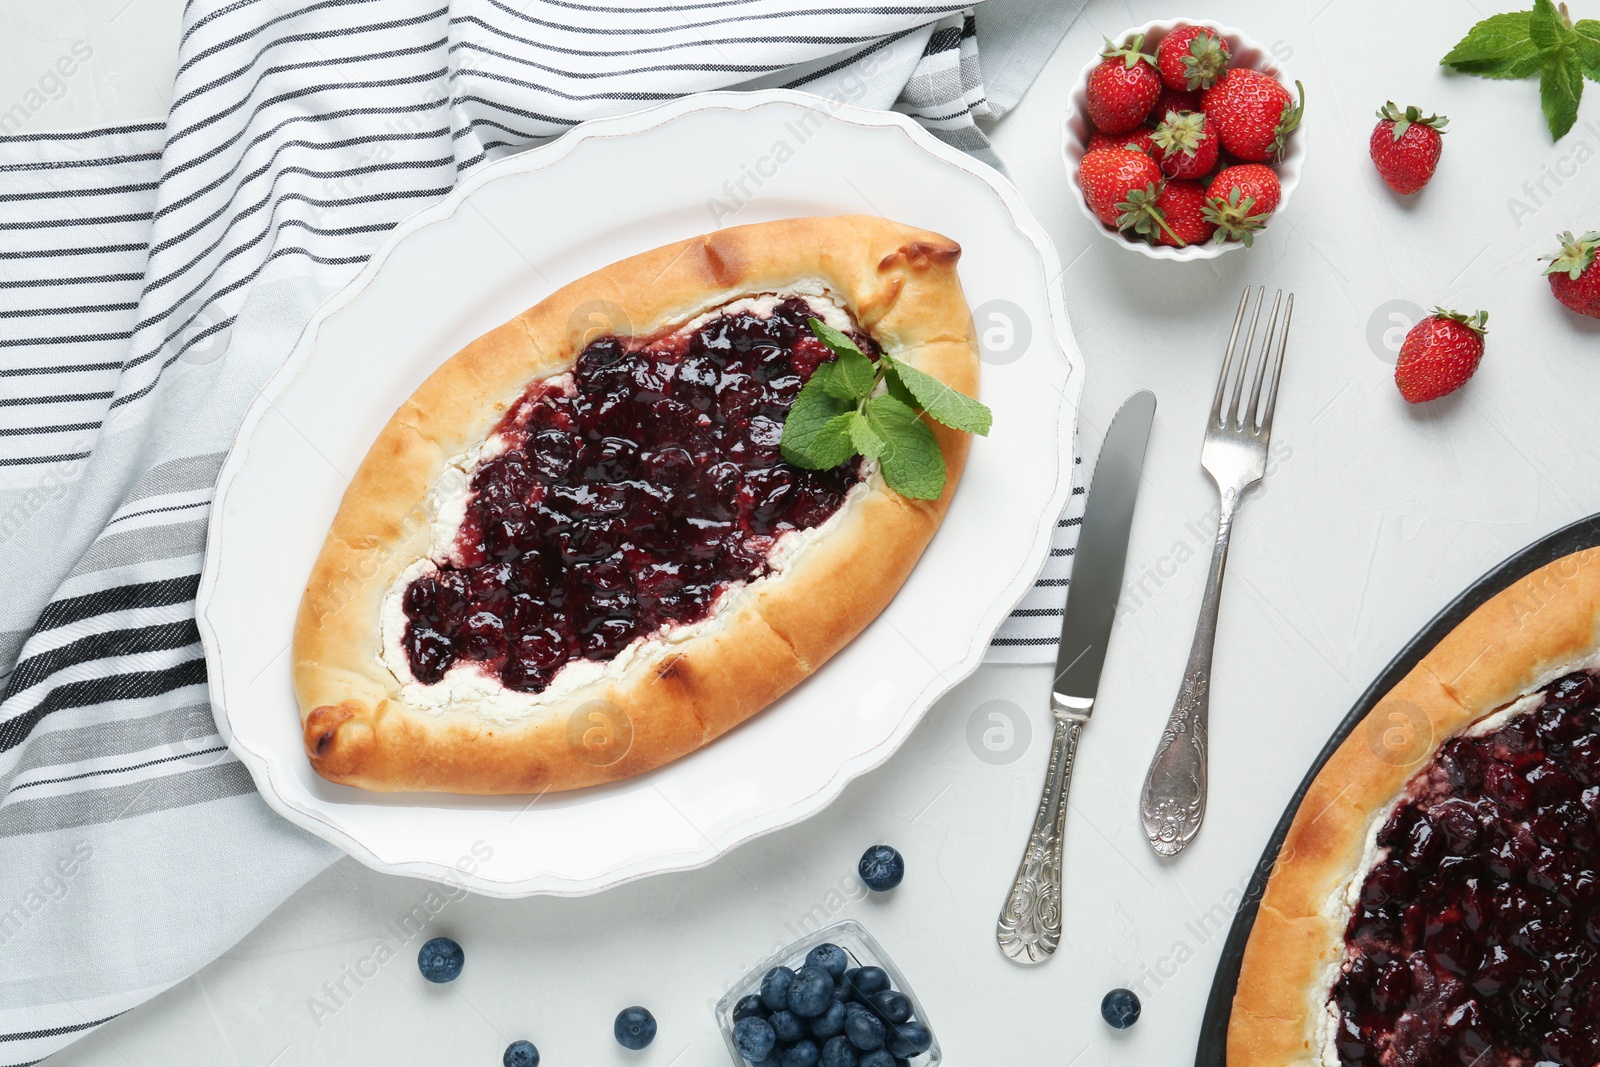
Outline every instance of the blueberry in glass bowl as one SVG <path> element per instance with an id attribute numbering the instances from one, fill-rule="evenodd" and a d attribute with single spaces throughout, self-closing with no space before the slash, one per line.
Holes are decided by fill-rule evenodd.
<path id="1" fill-rule="evenodd" d="M 934 1067 L 942 1062 L 942 1053 L 917 996 L 881 945 L 858 922 L 848 919 L 820 930 L 771 955 L 728 989 L 714 1010 L 733 1063 L 745 1067 Z"/>

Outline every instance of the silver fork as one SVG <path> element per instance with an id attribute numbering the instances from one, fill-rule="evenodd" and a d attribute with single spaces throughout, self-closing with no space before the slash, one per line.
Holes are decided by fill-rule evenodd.
<path id="1" fill-rule="evenodd" d="M 1196 836 L 1205 815 L 1208 786 L 1207 774 L 1209 683 L 1222 582 L 1233 522 L 1244 491 L 1262 479 L 1295 297 L 1289 293 L 1280 328 L 1279 313 L 1284 293 L 1277 291 L 1257 358 L 1251 356 L 1266 292 L 1261 288 L 1240 359 L 1235 361 L 1240 331 L 1251 296 L 1248 285 L 1241 297 L 1205 433 L 1201 462 L 1220 495 L 1219 524 L 1203 601 L 1182 685 L 1142 789 L 1141 815 L 1145 833 L 1157 854 L 1175 856 Z M 1254 374 L 1247 404 L 1241 408 L 1245 380 Z"/>

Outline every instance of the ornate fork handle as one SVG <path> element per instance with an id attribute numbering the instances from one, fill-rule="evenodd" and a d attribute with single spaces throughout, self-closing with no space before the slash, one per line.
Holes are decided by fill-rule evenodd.
<path id="1" fill-rule="evenodd" d="M 1241 494 L 1232 490 L 1222 492 L 1219 526 L 1201 609 L 1181 688 L 1147 775 L 1141 798 L 1141 816 L 1146 835 L 1156 852 L 1164 856 L 1177 855 L 1197 834 L 1205 814 L 1208 789 L 1208 739 L 1209 683 L 1220 601 L 1220 595 L 1233 521 Z"/>
<path id="2" fill-rule="evenodd" d="M 1087 711 L 1062 710 L 1058 705 L 1050 761 L 1040 805 L 1016 877 L 997 923 L 997 940 L 1004 954 L 1020 964 L 1038 964 L 1050 956 L 1059 945 L 1062 927 L 1062 873 L 1066 801 L 1080 736 L 1087 717 Z"/>

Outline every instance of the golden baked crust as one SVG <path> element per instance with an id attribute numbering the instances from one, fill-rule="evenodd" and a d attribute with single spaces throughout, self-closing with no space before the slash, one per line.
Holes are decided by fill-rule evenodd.
<path id="1" fill-rule="evenodd" d="M 1600 649 L 1600 547 L 1561 558 L 1519 580 L 1468 616 L 1373 708 L 1319 772 L 1297 812 L 1269 881 L 1244 955 L 1230 1021 L 1227 1060 L 1230 1067 L 1322 1067 L 1316 1031 L 1343 952 L 1348 910 L 1342 899 L 1363 859 L 1373 823 L 1386 817 L 1412 777 L 1429 765 L 1441 744 L 1487 716 L 1566 673 Z"/>
<path id="2" fill-rule="evenodd" d="M 941 521 L 965 463 L 969 435 L 933 425 L 949 471 L 942 499 L 912 502 L 890 491 L 877 473 L 781 571 L 743 587 L 693 638 L 629 659 L 623 669 L 548 702 L 511 725 L 457 707 L 431 711 L 413 704 L 382 658 L 380 617 L 385 598 L 403 571 L 430 552 L 433 490 L 449 462 L 481 444 L 532 380 L 566 370 L 593 334 L 592 307 L 624 315 L 628 325 L 616 332 L 650 337 L 745 295 L 779 291 L 811 279 L 824 282 L 887 353 L 976 396 L 979 358 L 972 323 L 955 271 L 960 248 L 948 238 L 872 216 L 789 219 L 727 229 L 632 256 L 571 283 L 522 314 L 471 343 L 437 369 L 388 421 L 351 482 L 308 582 L 297 619 L 291 659 L 306 748 L 316 772 L 332 781 L 375 790 L 428 790 L 489 794 L 571 789 L 635 775 L 692 752 L 759 711 L 813 672 L 879 614 L 902 584 Z"/>

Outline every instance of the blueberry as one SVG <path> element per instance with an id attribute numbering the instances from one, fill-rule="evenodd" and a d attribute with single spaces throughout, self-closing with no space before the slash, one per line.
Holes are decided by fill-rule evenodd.
<path id="1" fill-rule="evenodd" d="M 526 1040 L 518 1040 L 513 1042 L 506 1048 L 503 1058 L 503 1067 L 538 1067 L 540 1060 L 540 1055 L 536 1047 L 530 1042 Z"/>
<path id="2" fill-rule="evenodd" d="M 751 1017 L 742 1020 L 735 1025 L 733 1032 L 735 1046 L 739 1053 L 749 1061 L 758 1062 L 765 1060 L 776 1044 L 777 1038 L 773 1027 L 767 1020 Z"/>
<path id="3" fill-rule="evenodd" d="M 922 1054 L 932 1046 L 932 1035 L 921 1022 L 908 1021 L 894 1026 L 888 1036 L 887 1048 L 894 1057 L 908 1058 Z"/>
<path id="4" fill-rule="evenodd" d="M 824 943 L 813 948 L 806 957 L 806 964 L 820 967 L 832 977 L 837 978 L 846 970 L 849 960 L 845 951 L 836 944 Z"/>
<path id="5" fill-rule="evenodd" d="M 447 937 L 436 937 L 425 943 L 418 954 L 418 966 L 423 976 L 432 983 L 445 983 L 455 980 L 461 973 L 464 962 L 464 952 L 457 942 Z"/>
<path id="6" fill-rule="evenodd" d="M 625 1009 L 617 1015 L 614 1025 L 614 1035 L 618 1043 L 629 1050 L 640 1050 L 646 1047 L 654 1040 L 657 1030 L 657 1024 L 652 1014 L 644 1007 L 634 1006 Z"/>
<path id="7" fill-rule="evenodd" d="M 779 1042 L 790 1044 L 800 1039 L 804 1032 L 804 1027 L 801 1021 L 791 1011 L 782 1010 L 773 1013 L 768 1019 Z"/>
<path id="8" fill-rule="evenodd" d="M 849 994 L 853 999 L 864 1000 L 873 994 L 889 989 L 891 983 L 886 971 L 877 966 L 866 966 L 847 971 L 843 977 L 849 990 Z"/>
<path id="9" fill-rule="evenodd" d="M 1102 1000 L 1101 1013 L 1107 1023 L 1117 1029 L 1127 1029 L 1136 1023 L 1141 1013 L 1141 1004 L 1137 995 L 1125 988 L 1119 988 L 1108 992 Z"/>
<path id="10" fill-rule="evenodd" d="M 858 865 L 859 875 L 868 888 L 876 892 L 885 892 L 893 889 L 901 883 L 905 872 L 904 858 L 896 849 L 886 845 L 874 845 L 863 854 Z"/>
<path id="11" fill-rule="evenodd" d="M 794 1015 L 804 1018 L 810 1018 L 823 1014 L 827 1009 L 833 998 L 834 989 L 832 976 L 820 967 L 807 964 L 801 967 L 794 977 L 788 989 L 788 1008 Z"/>
<path id="12" fill-rule="evenodd" d="M 820 1038 L 827 1038 L 842 1034 L 847 1014 L 845 1004 L 835 998 L 824 1013 L 810 1020 L 810 1030 L 813 1036 Z"/>
<path id="13" fill-rule="evenodd" d="M 846 1014 L 845 1035 L 853 1046 L 865 1052 L 883 1047 L 886 1030 L 882 1021 L 866 1010 Z"/>
<path id="14" fill-rule="evenodd" d="M 767 1010 L 760 996 L 756 994 L 751 994 L 742 998 L 735 1004 L 732 1014 L 732 1018 L 735 1023 L 746 1017 L 766 1015 Z"/>
<path id="15" fill-rule="evenodd" d="M 796 973 L 784 965 L 770 969 L 763 978 L 760 989 L 760 996 L 763 1003 L 771 1012 L 787 1008 L 789 990 Z"/>
<path id="16" fill-rule="evenodd" d="M 821 1055 L 818 1047 L 812 1040 L 802 1040 L 792 1046 L 783 1053 L 780 1063 L 782 1067 L 817 1067 L 820 1061 Z"/>
<path id="17" fill-rule="evenodd" d="M 878 1049 L 865 1053 L 858 1061 L 858 1067 L 895 1067 L 894 1057 L 884 1049 Z"/>
<path id="18" fill-rule="evenodd" d="M 901 992 L 891 989 L 887 989 L 871 995 L 870 1000 L 873 1006 L 877 1008 L 879 1014 L 891 1023 L 897 1024 L 906 1022 L 913 1015 L 910 1000 Z"/>
<path id="19" fill-rule="evenodd" d="M 858 1059 L 855 1049 L 844 1036 L 835 1036 L 826 1041 L 823 1047 L 820 1067 L 858 1067 Z"/>

